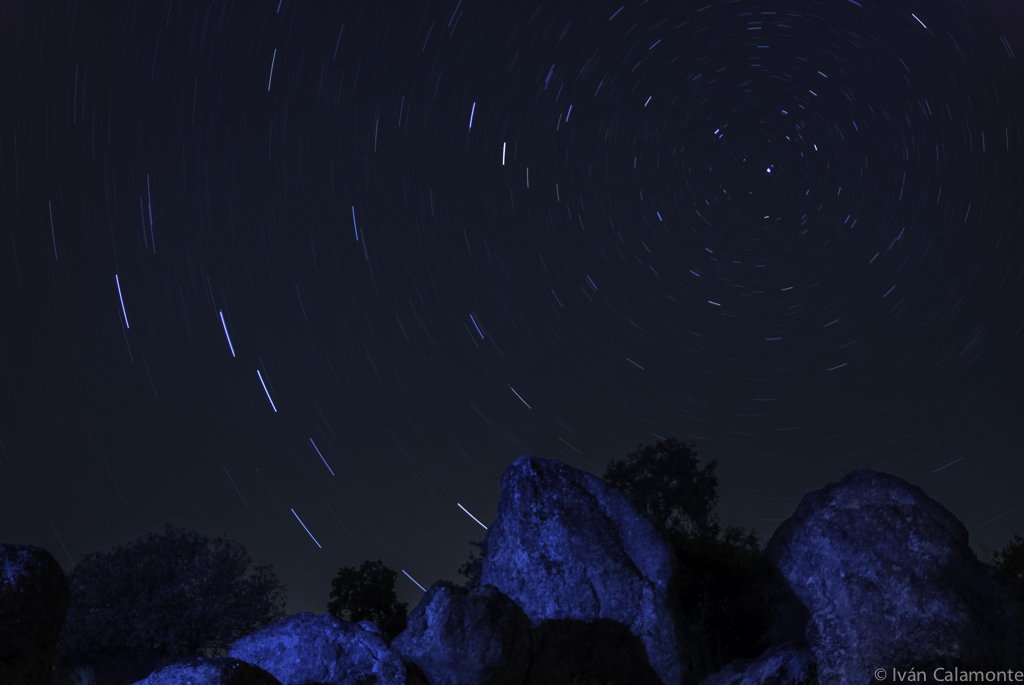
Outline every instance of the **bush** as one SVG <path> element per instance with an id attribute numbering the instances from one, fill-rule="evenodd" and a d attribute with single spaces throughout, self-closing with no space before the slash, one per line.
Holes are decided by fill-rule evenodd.
<path id="1" fill-rule="evenodd" d="M 132 675 L 177 660 L 198 655 L 211 656 L 224 653 L 235 640 L 284 616 L 284 588 L 267 566 L 256 567 L 254 576 L 246 576 L 250 561 L 244 547 L 220 538 L 212 540 L 195 532 L 175 530 L 168 524 L 164 535 L 149 534 L 138 541 L 114 548 L 110 553 L 86 553 L 67 576 L 72 599 L 58 643 L 58 665 L 65 670 L 77 665 L 96 666 L 98 676 L 109 670 Z"/>
<path id="2" fill-rule="evenodd" d="M 355 623 L 364 620 L 373 621 L 389 641 L 403 631 L 407 624 L 406 603 L 398 602 L 394 587 L 397 573 L 383 564 L 381 560 L 365 561 L 358 570 L 351 567 L 342 567 L 332 582 L 327 611 L 338 619 Z"/>
<path id="3" fill-rule="evenodd" d="M 482 573 L 482 567 L 483 561 L 486 557 L 486 537 L 480 541 L 469 541 L 470 545 L 477 547 L 480 552 L 479 556 L 471 553 L 469 559 L 461 566 L 457 569 L 456 573 L 465 577 L 466 581 L 464 587 L 470 590 L 477 588 L 480 584 Z"/>

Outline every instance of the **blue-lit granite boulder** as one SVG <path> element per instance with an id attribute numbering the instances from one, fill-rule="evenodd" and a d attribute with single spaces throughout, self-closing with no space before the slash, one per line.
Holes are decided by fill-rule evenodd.
<path id="1" fill-rule="evenodd" d="M 33 545 L 0 543 L 0 683 L 7 685 L 46 685 L 52 681 L 57 642 L 70 602 L 70 592 L 65 575 L 59 564 L 47 550 Z"/>
<path id="2" fill-rule="evenodd" d="M 534 629 L 549 620 L 562 619 L 591 623 L 603 618 L 622 625 L 642 644 L 651 667 L 665 685 L 678 685 L 683 677 L 670 591 L 675 557 L 671 548 L 626 497 L 599 478 L 556 461 L 523 456 L 508 467 L 502 477 L 498 517 L 487 532 L 487 554 L 482 567 L 481 584 L 493 585 L 522 608 Z M 618 642 L 623 651 L 632 648 L 628 641 Z M 566 638 L 570 645 L 580 636 Z M 622 655 L 631 662 L 635 655 Z M 531 667 L 530 678 L 537 674 Z"/>
<path id="3" fill-rule="evenodd" d="M 483 585 L 471 591 L 447 581 L 438 581 L 431 586 L 408 617 L 407 628 L 392 641 L 391 646 L 401 654 L 403 659 L 418 666 L 432 685 L 522 685 L 530 665 L 529 621 L 521 608 L 491 585 Z"/>
<path id="4" fill-rule="evenodd" d="M 368 620 L 363 620 L 355 623 L 356 626 L 373 633 L 381 637 L 386 640 L 386 638 L 383 638 L 383 633 L 377 625 L 377 624 L 372 621 Z"/>
<path id="5" fill-rule="evenodd" d="M 875 669 L 927 668 L 930 678 L 933 666 L 1006 667 L 1011 648 L 1012 606 L 993 569 L 981 563 L 969 546 L 967 529 L 955 516 L 916 487 L 892 475 L 866 470 L 852 471 L 841 480 L 804 496 L 793 516 L 780 525 L 768 543 L 767 552 L 809 614 L 805 636 L 816 663 L 819 682 L 823 685 L 872 683 Z"/>
<path id="6" fill-rule="evenodd" d="M 234 642 L 229 651 L 228 656 L 256 665 L 273 675 L 283 685 L 302 685 L 313 683 L 328 685 L 406 685 L 405 667 L 398 653 L 390 648 L 375 626 L 370 629 L 338 619 L 330 614 L 316 615 L 304 611 L 272 623 Z"/>
<path id="7" fill-rule="evenodd" d="M 701 685 L 817 685 L 814 657 L 807 649 L 793 647 L 771 647 L 756 659 L 734 661 L 720 671 L 702 680 Z"/>
<path id="8" fill-rule="evenodd" d="M 145 679 L 133 685 L 282 685 L 275 677 L 261 668 L 234 658 L 212 658 L 194 657 L 167 666 L 153 673 Z"/>

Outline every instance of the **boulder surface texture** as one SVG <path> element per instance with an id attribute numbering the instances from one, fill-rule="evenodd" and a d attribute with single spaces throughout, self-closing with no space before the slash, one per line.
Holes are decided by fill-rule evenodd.
<path id="1" fill-rule="evenodd" d="M 737 660 L 729 664 L 722 670 L 704 679 L 700 685 L 817 685 L 814 660 L 812 654 L 805 649 L 778 646 L 769 648 L 759 658 L 747 660 Z"/>
<path id="2" fill-rule="evenodd" d="M 145 679 L 133 685 L 282 685 L 279 681 L 261 668 L 237 659 L 221 657 L 217 658 L 194 657 L 168 666 L 155 672 Z"/>
<path id="3" fill-rule="evenodd" d="M 0 682 L 4 685 L 48 685 L 52 680 L 57 641 L 70 603 L 70 593 L 66 577 L 60 565 L 47 550 L 31 545 L 2 543 L 0 547 Z"/>
<path id="4" fill-rule="evenodd" d="M 868 470 L 851 471 L 841 481 L 805 495 L 793 516 L 780 525 L 767 545 L 767 552 L 809 614 L 805 635 L 816 662 L 820 685 L 859 684 L 872 682 L 876 668 L 893 669 L 928 668 L 940 665 L 979 668 L 1007 667 L 1011 619 L 1010 600 L 995 578 L 994 569 L 980 562 L 968 543 L 968 533 L 963 523 L 919 488 L 891 475 Z"/>
<path id="5" fill-rule="evenodd" d="M 328 613 L 321 615 L 303 612 L 272 623 L 234 642 L 228 652 L 229 656 L 257 666 L 273 675 L 283 685 L 302 685 L 313 683 L 328 685 L 402 685 L 406 684 L 405 667 L 398 653 L 390 648 L 378 630 L 340 620 Z"/>
<path id="6" fill-rule="evenodd" d="M 480 584 L 491 584 L 522 608 L 534 629 L 548 619 L 573 619 L 589 622 L 604 618 L 621 624 L 643 643 L 651 666 L 665 685 L 677 685 L 682 677 L 670 592 L 675 556 L 671 548 L 626 497 L 599 478 L 556 461 L 524 456 L 509 466 L 502 477 L 498 517 L 488 531 Z"/>
<path id="7" fill-rule="evenodd" d="M 438 581 L 433 584 L 409 616 L 407 628 L 392 641 L 391 646 L 400 653 L 403 659 L 416 664 L 433 685 L 522 685 L 530 663 L 529 621 L 521 608 L 491 585 L 483 585 L 471 591 L 447 581 Z"/>

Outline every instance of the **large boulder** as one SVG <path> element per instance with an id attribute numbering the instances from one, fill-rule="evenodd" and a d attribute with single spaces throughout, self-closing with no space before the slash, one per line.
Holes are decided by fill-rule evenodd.
<path id="1" fill-rule="evenodd" d="M 134 683 L 134 685 L 282 685 L 275 677 L 261 668 L 237 659 L 220 657 L 214 658 L 194 657 L 167 666 L 153 673 L 145 679 Z"/>
<path id="2" fill-rule="evenodd" d="M 572 619 L 589 622 L 605 618 L 621 624 L 642 642 L 651 666 L 665 685 L 678 685 L 683 675 L 677 644 L 671 587 L 675 557 L 671 548 L 626 497 L 599 478 L 556 461 L 524 456 L 509 466 L 502 477 L 498 517 L 487 533 L 487 554 L 483 562 L 481 584 L 491 584 L 523 608 L 534 629 L 548 619 Z"/>
<path id="3" fill-rule="evenodd" d="M 339 619 L 328 613 L 321 615 L 303 612 L 272 623 L 234 642 L 228 652 L 229 656 L 260 667 L 274 676 L 283 685 L 304 685 L 310 683 L 321 683 L 325 685 L 406 685 L 405 667 L 398 653 L 390 648 L 375 625 L 353 624 Z"/>
<path id="4" fill-rule="evenodd" d="M 817 685 L 814 657 L 808 650 L 792 646 L 776 646 L 768 649 L 759 657 L 755 659 L 733 661 L 723 669 L 703 680 L 700 685 Z"/>
<path id="5" fill-rule="evenodd" d="M 417 664 L 432 685 L 522 685 L 530 664 L 529 621 L 520 607 L 492 586 L 484 585 L 471 591 L 447 581 L 438 581 L 431 586 L 408 617 L 407 628 L 392 641 L 391 647 L 399 652 L 404 660 Z"/>
<path id="6" fill-rule="evenodd" d="M 1010 603 L 992 568 L 980 562 L 968 544 L 968 531 L 956 517 L 915 486 L 892 475 L 866 470 L 852 471 L 840 481 L 805 495 L 793 516 L 778 527 L 765 550 L 809 613 L 805 635 L 816 662 L 819 682 L 824 685 L 873 682 L 875 668 L 903 669 L 966 665 L 972 668 L 999 667 L 1011 648 L 1007 642 L 1012 619 Z"/>
<path id="7" fill-rule="evenodd" d="M 0 683 L 7 685 L 48 685 L 52 680 L 57 641 L 70 603 L 70 593 L 66 577 L 60 565 L 47 550 L 31 545 L 2 543 L 0 547 Z"/>

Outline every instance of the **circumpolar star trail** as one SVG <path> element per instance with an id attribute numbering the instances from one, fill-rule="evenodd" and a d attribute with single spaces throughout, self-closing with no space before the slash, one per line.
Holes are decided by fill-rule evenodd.
<path id="1" fill-rule="evenodd" d="M 272 63 L 270 69 L 270 73 L 268 79 L 267 91 L 270 91 L 273 72 L 274 64 L 276 61 L 276 47 L 273 52 Z"/>
<path id="2" fill-rule="evenodd" d="M 518 398 L 523 402 L 523 404 L 532 409 L 528 403 L 518 394 L 512 386 L 508 385 L 510 386 L 508 386 L 517 397 Z"/>
<path id="3" fill-rule="evenodd" d="M 277 412 L 276 406 L 271 398 L 261 373 L 257 369 L 257 373 L 262 386 L 266 394 L 267 398 L 271 405 L 274 413 L 278 413 Z"/>
<path id="4" fill-rule="evenodd" d="M 406 576 L 410 580 L 414 583 L 422 590 L 426 593 L 426 589 L 421 585 L 414 579 L 403 569 L 402 571 Z"/>
<path id="5" fill-rule="evenodd" d="M 312 438 L 310 438 L 310 441 L 316 451 L 333 477 L 335 475 L 333 471 L 327 463 L 325 459 L 319 449 L 316 445 Z"/>
<path id="6" fill-rule="evenodd" d="M 767 539 L 804 495 L 854 468 L 891 469 L 950 505 L 979 549 L 1000 550 L 1018 533 L 1011 483 L 1024 482 L 1024 461 L 1007 458 L 1023 444 L 1024 311 L 1020 188 L 1024 187 L 1024 61 L 1016 2 L 799 0 L 786 6 L 650 0 L 619 7 L 578 0 L 550 3 L 300 3 L 279 1 L 205 5 L 170 2 L 111 3 L 107 12 L 78 12 L 72 22 L 43 11 L 32 28 L 60 50 L 39 50 L 18 22 L 0 22 L 0 40 L 31 79 L 13 81 L 20 123 L 0 130 L 0 298 L 11 305 L 2 330 L 21 372 L 3 377 L 20 401 L 0 417 L 0 476 L 22 505 L 7 518 L 18 537 L 71 558 L 123 544 L 116 531 L 162 532 L 165 520 L 240 542 L 288 586 L 287 612 L 321 612 L 337 571 L 372 559 L 422 577 L 394 588 L 411 609 L 436 580 L 451 580 L 499 518 L 502 475 L 522 455 L 536 455 L 598 477 L 610 461 L 671 438 L 696 445 L 701 460 L 720 464 L 719 516 Z M 318 544 L 310 545 L 284 514 L 292 505 Z M 108 274 L 113 272 L 122 315 L 116 327 Z M 52 497 L 80 491 L 86 482 L 96 497 Z"/>
<path id="7" fill-rule="evenodd" d="M 318 547 L 323 548 L 320 544 L 308 529 L 304 523 L 292 507 L 291 511 L 300 524 L 314 542 Z"/>
<path id="8" fill-rule="evenodd" d="M 130 329 L 124 303 L 118 276 L 119 275 L 115 274 L 115 279 L 118 291 L 120 301 L 125 322 L 126 328 Z"/>
<path id="9" fill-rule="evenodd" d="M 486 530 L 487 526 L 483 524 L 474 516 L 469 512 L 459 503 L 457 503 L 460 509 L 461 509 L 482 527 Z"/>
<path id="10" fill-rule="evenodd" d="M 232 358 L 236 356 L 230 336 L 227 329 L 226 324 L 223 313 L 223 310 L 219 310 L 219 314 L 222 325 L 230 350 L 232 354 Z"/>

